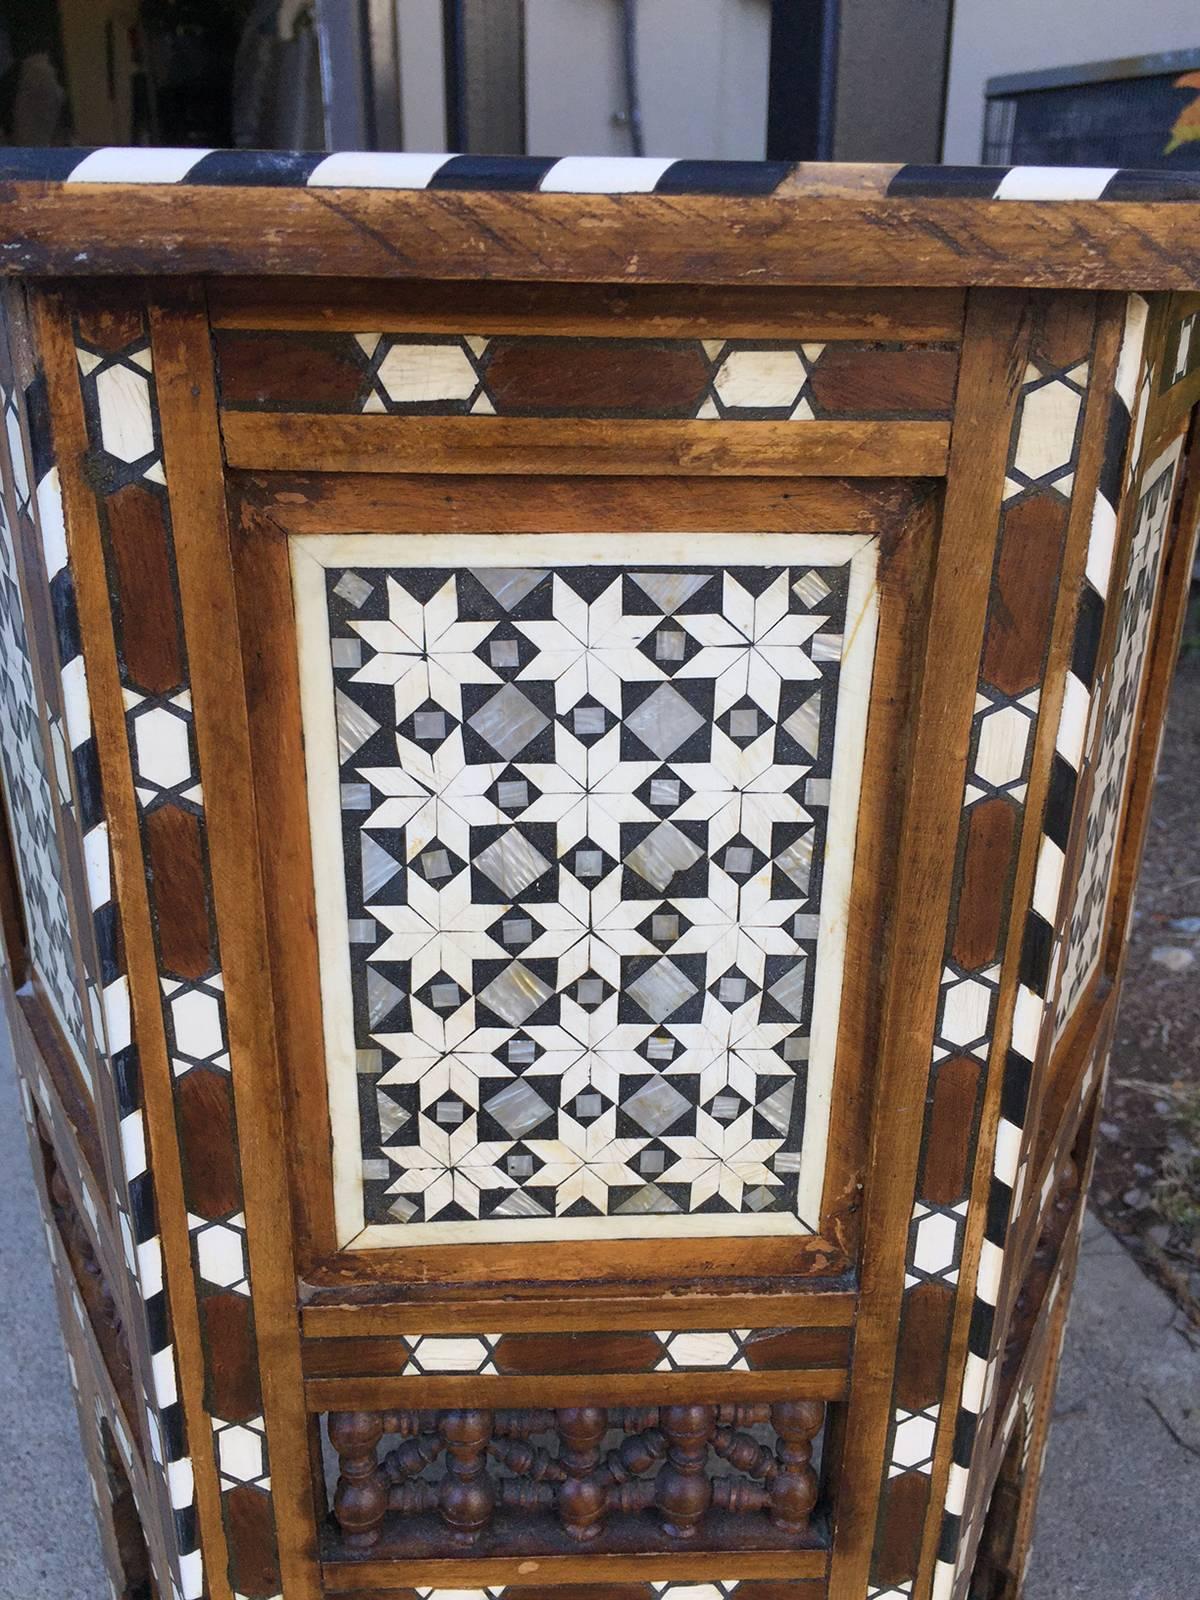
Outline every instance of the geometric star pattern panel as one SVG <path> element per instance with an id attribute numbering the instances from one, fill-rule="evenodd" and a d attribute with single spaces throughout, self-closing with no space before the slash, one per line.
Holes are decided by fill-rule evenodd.
<path id="1" fill-rule="evenodd" d="M 56 828 L 55 807 L 45 756 L 34 688 L 11 529 L 0 501 L 0 748 L 5 792 L 26 921 L 31 961 L 46 989 L 57 1019 L 87 1079 L 88 1049 L 68 910 L 63 887 L 63 868 Z M 22 440 L 12 398 L 4 397 L 16 491 L 23 500 L 28 498 Z M 53 729 L 54 747 L 63 767 L 59 775 L 63 796 L 69 800 L 68 757 L 60 729 Z"/>
<path id="2" fill-rule="evenodd" d="M 851 674 L 870 672 L 873 544 L 861 536 L 757 538 L 694 535 L 686 546 L 721 545 L 716 561 L 626 562 L 647 540 L 597 563 L 595 538 L 554 540 L 591 553 L 587 561 L 536 561 L 538 539 L 478 541 L 491 560 L 520 543 L 530 565 L 435 564 L 426 538 L 421 566 L 331 559 L 330 539 L 304 540 L 296 560 L 328 1047 L 339 1175 L 357 1166 L 357 1194 L 341 1194 L 348 1228 L 367 1227 L 367 1243 L 474 1236 L 492 1239 L 813 1229 L 825 1132 L 823 1116 L 836 1018 L 838 919 L 848 880 L 858 771 L 834 772 L 861 762 L 861 730 L 842 716 L 845 638 L 857 636 Z M 337 753 L 321 761 L 321 728 Z M 336 815 L 326 806 L 336 767 Z M 770 559 L 745 563 L 765 541 Z"/>
<path id="3" fill-rule="evenodd" d="M 1103 707 L 1096 741 L 1084 844 L 1066 943 L 1057 1022 L 1060 1033 L 1100 959 L 1126 772 L 1132 752 L 1134 728 L 1165 545 L 1180 448 L 1175 446 L 1148 470 L 1138 505 L 1106 685 L 1095 702 Z"/>

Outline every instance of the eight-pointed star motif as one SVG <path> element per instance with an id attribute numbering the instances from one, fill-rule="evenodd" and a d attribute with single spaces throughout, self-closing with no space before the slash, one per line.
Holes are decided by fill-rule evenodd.
<path id="1" fill-rule="evenodd" d="M 621 852 L 620 824 L 633 821 L 657 820 L 655 813 L 634 793 L 658 766 L 654 761 L 621 760 L 620 752 L 621 729 L 619 723 L 589 748 L 582 744 L 565 728 L 560 727 L 556 739 L 554 763 L 522 763 L 522 770 L 542 794 L 523 815 L 523 821 L 555 821 L 560 854 L 586 836 L 618 860 Z"/>
<path id="2" fill-rule="evenodd" d="M 750 1105 L 757 1105 L 763 1095 L 758 1080 L 763 1077 L 780 1078 L 792 1070 L 780 1057 L 776 1047 L 795 1030 L 791 1023 L 757 1023 L 743 1015 L 713 1003 L 706 1007 L 702 1023 L 675 1025 L 672 1032 L 684 1048 L 679 1060 L 666 1067 L 666 1076 L 699 1071 L 699 1101 L 705 1104 L 723 1089 L 732 1088 Z"/>
<path id="3" fill-rule="evenodd" d="M 689 1210 L 695 1211 L 709 1198 L 718 1195 L 735 1211 L 741 1209 L 745 1184 L 777 1186 L 782 1182 L 766 1163 L 777 1154 L 783 1142 L 781 1138 L 755 1138 L 752 1133 L 753 1111 L 749 1109 L 728 1125 L 722 1125 L 702 1109 L 698 1110 L 695 1136 L 666 1136 L 663 1142 L 678 1159 L 662 1174 L 661 1183 L 690 1183 Z"/>
<path id="4" fill-rule="evenodd" d="M 480 1191 L 516 1187 L 515 1182 L 498 1163 L 511 1148 L 511 1142 L 478 1142 L 476 1116 L 470 1116 L 450 1131 L 442 1127 L 424 1115 L 419 1119 L 420 1143 L 384 1147 L 384 1152 L 399 1170 L 386 1192 L 423 1195 L 425 1219 L 430 1220 L 452 1203 L 461 1206 L 472 1218 L 480 1215 Z"/>
<path id="5" fill-rule="evenodd" d="M 688 615 L 687 628 L 704 647 L 681 668 L 678 677 L 716 679 L 714 714 L 716 718 L 747 695 L 773 720 L 777 717 L 782 681 L 821 677 L 820 669 L 801 648 L 830 620 L 828 616 L 789 612 L 790 572 L 784 571 L 758 597 L 753 595 L 730 573 L 724 573 L 722 614 Z"/>
<path id="6" fill-rule="evenodd" d="M 407 855 L 411 862 L 435 836 L 465 860 L 470 856 L 470 827 L 505 823 L 508 819 L 485 793 L 503 770 L 503 763 L 464 764 L 461 730 L 457 729 L 431 754 L 396 734 L 400 766 L 364 767 L 353 769 L 383 797 L 361 824 L 366 831 L 407 827 Z"/>
<path id="7" fill-rule="evenodd" d="M 399 905 L 371 905 L 367 910 L 388 930 L 386 937 L 369 957 L 373 961 L 411 961 L 410 987 L 415 992 L 442 970 L 455 980 L 466 994 L 471 994 L 474 984 L 472 962 L 498 958 L 504 951 L 485 931 L 496 921 L 496 907 L 472 903 L 469 873 L 461 872 L 440 893 L 414 873 L 407 880 L 408 904 Z"/>
<path id="8" fill-rule="evenodd" d="M 738 832 L 744 834 L 769 855 L 772 825 L 776 822 L 812 822 L 812 817 L 789 792 L 811 769 L 807 766 L 774 764 L 773 753 L 764 740 L 762 749 L 754 748 L 757 759 L 752 766 L 747 760 L 752 751 L 740 752 L 717 732 L 713 740 L 713 761 L 706 763 L 679 763 L 674 769 L 694 792 L 673 815 L 676 821 L 706 821 L 710 856 Z"/>
<path id="9" fill-rule="evenodd" d="M 494 622 L 458 621 L 457 580 L 452 575 L 424 606 L 391 577 L 387 578 L 388 620 L 351 620 L 351 625 L 375 653 L 352 676 L 352 681 L 394 685 L 397 724 L 430 699 L 461 717 L 461 686 L 465 683 L 496 683 L 499 676 L 474 652 L 495 626 Z"/>
<path id="10" fill-rule="evenodd" d="M 618 718 L 622 715 L 622 682 L 665 676 L 636 647 L 659 622 L 657 615 L 625 615 L 622 604 L 623 577 L 618 573 L 597 598 L 588 603 L 558 574 L 553 579 L 553 620 L 525 620 L 517 624 L 538 652 L 518 675 L 525 680 L 555 679 L 556 710 L 563 715 L 589 694 Z"/>
<path id="11" fill-rule="evenodd" d="M 589 1201 L 602 1215 L 608 1211 L 608 1188 L 620 1185 L 640 1187 L 644 1180 L 629 1164 L 649 1141 L 645 1138 L 617 1138 L 616 1133 L 616 1110 L 613 1106 L 585 1127 L 565 1112 L 559 1113 L 557 1138 L 552 1140 L 527 1139 L 527 1146 L 545 1165 L 538 1175 L 538 1182 L 554 1188 L 556 1209 L 561 1214 L 578 1200 Z"/>

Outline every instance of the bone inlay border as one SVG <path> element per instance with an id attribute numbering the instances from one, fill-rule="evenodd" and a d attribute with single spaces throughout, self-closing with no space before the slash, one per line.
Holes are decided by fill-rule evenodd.
<path id="1" fill-rule="evenodd" d="M 163 1534 L 148 1541 L 161 1589 L 183 1600 L 192 1600 L 202 1588 L 192 1485 L 162 1262 L 154 1187 L 141 1108 L 140 1069 L 132 1033 L 129 994 L 112 885 L 112 869 L 58 469 L 53 450 L 43 372 L 35 366 L 23 303 L 10 295 L 6 315 L 14 384 L 9 410 L 8 451 L 18 492 L 18 526 L 35 553 L 26 573 L 41 589 L 50 626 L 43 644 L 43 675 L 52 671 L 58 682 L 46 682 L 52 742 L 59 753 L 57 776 L 60 811 L 68 853 L 67 866 L 77 924 L 79 956 L 78 975 L 99 1074 L 92 1087 L 111 1186 L 111 1208 L 128 1282 L 131 1319 L 126 1329 L 141 1415 L 134 1419 L 143 1436 L 152 1491 L 162 1493 L 163 1505 L 141 1508 L 147 1524 Z M 19 365 L 32 374 L 21 392 L 16 375 Z M 38 1083 L 48 1117 L 49 1097 Z M 29 485 L 22 489 L 28 455 Z"/>
<path id="2" fill-rule="evenodd" d="M 1053 604 L 1047 599 L 1040 614 L 1028 616 L 1028 570 L 1034 566 L 1047 595 L 1053 595 L 1064 553 L 1090 372 L 1093 331 L 1090 324 L 1065 329 L 1045 315 L 1035 326 L 1012 427 L 960 825 L 957 874 L 937 1010 L 923 1143 L 908 1251 L 891 1423 L 872 1571 L 873 1595 L 907 1594 L 917 1578 L 936 1450 L 955 1414 L 940 1405 L 958 1293 L 979 1120 L 992 1060 L 996 1011 L 1011 919 L 1011 882 L 1026 812 L 1026 795 L 1053 620 Z M 969 1130 L 949 1157 L 943 1147 L 951 1127 Z"/>
<path id="3" fill-rule="evenodd" d="M 983 1423 L 995 1401 L 1003 1327 L 997 1326 L 997 1311 L 1003 1299 L 1005 1255 L 1013 1224 L 1025 1204 L 1039 1204 L 1039 1197 L 1027 1195 L 1026 1115 L 1035 1062 L 1046 1043 L 1042 1031 L 1051 1019 L 1059 964 L 1072 956 L 1062 882 L 1063 859 L 1084 749 L 1091 743 L 1087 727 L 1100 625 L 1112 578 L 1118 532 L 1116 508 L 1138 450 L 1136 412 L 1143 416 L 1150 381 L 1140 379 L 1148 307 L 1139 295 L 1129 297 L 1114 386 L 1109 398 L 1105 456 L 1093 508 L 1090 535 L 1076 619 L 1074 645 L 1057 735 L 1032 897 L 1023 932 L 1020 982 L 1004 1072 L 993 1168 L 953 1450 L 931 1600 L 962 1600 L 982 1524 L 982 1504 L 968 1500 L 971 1469 L 989 1433 Z M 1090 1090 L 1098 1064 L 1092 1060 L 1081 1093 Z M 1127 746 L 1133 712 L 1125 732 Z"/>
<path id="4" fill-rule="evenodd" d="M 222 404 L 226 412 L 254 412 L 534 418 L 686 419 L 735 422 L 808 421 L 833 418 L 946 419 L 951 413 L 957 365 L 956 348 L 852 341 L 794 341 L 723 338 L 608 337 L 370 332 L 338 333 L 219 328 L 214 335 Z"/>
<path id="5" fill-rule="evenodd" d="M 654 565 L 638 566 L 641 539 L 610 534 L 598 565 L 594 539 L 570 535 L 506 538 L 502 567 L 487 536 L 412 540 L 320 536 L 292 542 L 340 1228 L 360 1244 L 411 1243 L 427 1238 L 629 1237 L 812 1231 L 818 1208 L 863 734 L 874 634 L 874 541 L 862 535 L 755 537 L 753 568 L 742 536 L 700 534 L 656 544 Z"/>
<path id="6" fill-rule="evenodd" d="M 140 626 L 141 617 L 164 606 L 164 592 L 177 593 L 168 485 L 164 470 L 151 350 L 141 312 L 106 325 L 77 324 L 77 358 L 113 609 L 130 752 L 159 965 L 161 1012 L 175 1098 L 202 1339 L 207 1365 L 206 1390 L 229 1556 L 229 1578 L 238 1600 L 274 1600 L 280 1584 L 262 1407 L 220 957 L 212 914 L 206 826 L 190 697 L 186 643 L 177 611 L 173 629 L 154 631 Z"/>

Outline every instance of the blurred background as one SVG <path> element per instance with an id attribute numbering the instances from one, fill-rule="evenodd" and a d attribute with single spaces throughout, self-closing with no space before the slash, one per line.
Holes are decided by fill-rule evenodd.
<path id="1" fill-rule="evenodd" d="M 695 158 L 1200 166 L 1200 18 L 1190 0 L 756 0 L 3 0 L 0 4 L 0 127 L 7 142 L 433 150 L 494 154 L 640 154 Z"/>

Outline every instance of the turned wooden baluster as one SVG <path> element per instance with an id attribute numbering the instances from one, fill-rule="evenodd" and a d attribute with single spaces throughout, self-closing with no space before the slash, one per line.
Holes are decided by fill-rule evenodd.
<path id="1" fill-rule="evenodd" d="M 493 1438 L 489 1444 L 489 1453 L 506 1466 L 517 1476 L 537 1482 L 561 1483 L 567 1475 L 564 1467 L 547 1451 L 541 1447 L 531 1445 L 523 1439 L 511 1440 Z"/>
<path id="2" fill-rule="evenodd" d="M 770 1408 L 771 1421 L 779 1438 L 777 1453 L 778 1468 L 770 1484 L 770 1520 L 779 1529 L 795 1535 L 804 1532 L 817 1498 L 818 1487 L 816 1475 L 811 1466 L 812 1442 L 822 1426 L 825 1408 L 823 1402 L 811 1400 L 775 1402 Z"/>
<path id="3" fill-rule="evenodd" d="M 462 1544 L 472 1544 L 491 1521 L 495 1502 L 494 1486 L 486 1471 L 488 1446 L 493 1430 L 493 1413 L 485 1410 L 457 1410 L 444 1413 L 440 1419 L 439 1430 L 448 1455 L 448 1472 L 440 1487 L 439 1510 L 455 1541 Z"/>
<path id="4" fill-rule="evenodd" d="M 621 1485 L 634 1480 L 651 1469 L 665 1457 L 668 1445 L 661 1431 L 656 1427 L 649 1427 L 622 1440 L 618 1448 L 606 1457 L 604 1469 L 615 1485 Z"/>
<path id="5" fill-rule="evenodd" d="M 612 1428 L 619 1429 L 628 1434 L 640 1433 L 657 1427 L 659 1420 L 659 1408 L 648 1406 L 637 1407 L 615 1408 L 609 1411 L 609 1423 Z"/>
<path id="6" fill-rule="evenodd" d="M 601 1530 L 608 1500 L 607 1486 L 596 1476 L 601 1456 L 601 1445 L 608 1427 L 607 1409 L 597 1407 L 581 1407 L 558 1410 L 557 1423 L 564 1443 L 558 1459 L 568 1475 L 558 1491 L 557 1506 L 564 1529 L 574 1540 L 585 1542 L 595 1538 Z"/>
<path id="7" fill-rule="evenodd" d="M 552 1431 L 556 1423 L 556 1413 L 551 1409 L 503 1409 L 494 1413 L 493 1433 L 496 1437 L 511 1438 L 524 1438 L 530 1435 Z"/>
<path id="8" fill-rule="evenodd" d="M 442 1454 L 444 1446 L 439 1434 L 414 1433 L 385 1455 L 382 1465 L 390 1480 L 395 1483 L 417 1477 Z"/>
<path id="9" fill-rule="evenodd" d="M 778 1469 L 774 1453 L 770 1447 L 760 1443 L 750 1434 L 719 1426 L 713 1437 L 712 1446 L 715 1454 L 726 1460 L 739 1471 L 757 1479 L 773 1477 Z"/>
<path id="10" fill-rule="evenodd" d="M 499 1481 L 497 1487 L 500 1506 L 510 1510 L 537 1513 L 551 1509 L 555 1502 L 555 1490 L 552 1484 L 521 1478 L 507 1478 Z"/>
<path id="11" fill-rule="evenodd" d="M 699 1405 L 683 1406 L 677 1405 L 660 1408 L 660 1426 L 667 1442 L 667 1461 L 657 1474 L 655 1503 L 662 1516 L 664 1531 L 674 1538 L 689 1540 L 694 1538 L 711 1505 L 712 1485 L 705 1471 L 709 1446 L 716 1424 L 716 1408 Z"/>
<path id="12" fill-rule="evenodd" d="M 362 1412 L 330 1413 L 328 1424 L 330 1442 L 339 1458 L 340 1474 L 334 1500 L 334 1512 L 347 1546 L 368 1548 L 378 1542 L 380 1526 L 388 1509 L 389 1486 L 386 1475 L 376 1462 L 376 1449 L 384 1431 L 382 1420 L 378 1414 Z"/>
<path id="13" fill-rule="evenodd" d="M 750 1426 L 770 1422 L 771 1408 L 768 1403 L 731 1403 L 717 1406 L 716 1418 L 718 1425 L 742 1428 Z"/>
<path id="14" fill-rule="evenodd" d="M 441 1486 L 416 1480 L 409 1480 L 392 1484 L 389 1493 L 389 1510 L 409 1515 L 438 1509 Z"/>

